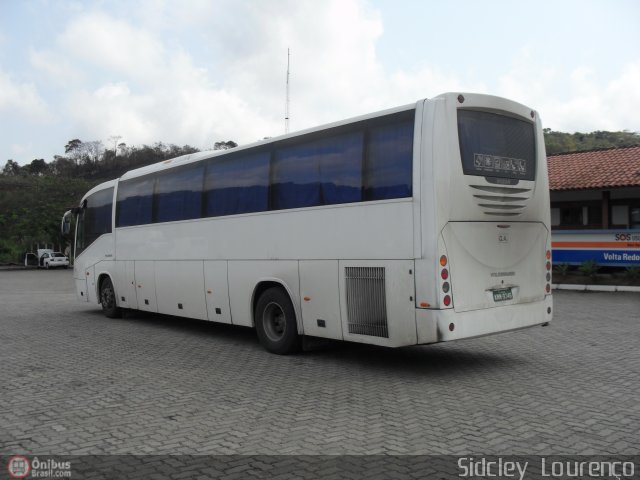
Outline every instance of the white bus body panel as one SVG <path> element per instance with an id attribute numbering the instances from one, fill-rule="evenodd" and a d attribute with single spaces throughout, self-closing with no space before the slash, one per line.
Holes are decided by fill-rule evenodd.
<path id="1" fill-rule="evenodd" d="M 509 228 L 499 228 L 497 223 L 490 222 L 449 222 L 442 233 L 445 248 L 449 255 L 449 267 L 455 312 L 462 312 L 521 303 L 527 303 L 544 300 L 546 251 L 548 232 L 542 223 L 512 223 Z M 495 303 L 493 296 L 493 290 L 511 288 L 513 299 Z"/>
<path id="2" fill-rule="evenodd" d="M 339 205 L 301 209 L 162 223 L 117 229 L 117 260 L 124 260 L 259 260 L 333 260 L 342 258 L 359 259 L 413 259 L 413 215 L 412 198 L 377 202 Z"/>
<path id="3" fill-rule="evenodd" d="M 552 296 L 548 295 L 538 302 L 516 304 L 478 310 L 462 312 L 458 312 L 453 309 L 435 310 L 424 309 L 417 312 L 418 343 L 424 344 L 470 338 L 521 329 L 551 321 Z"/>
<path id="4" fill-rule="evenodd" d="M 130 260 L 128 261 L 116 261 L 116 270 L 114 287 L 116 291 L 118 305 L 123 308 L 132 309 L 137 309 L 138 307 L 135 279 L 135 262 Z"/>
<path id="5" fill-rule="evenodd" d="M 156 292 L 155 269 L 155 261 L 135 261 L 135 278 L 137 297 L 138 308 L 143 311 L 158 312 Z"/>
<path id="6" fill-rule="evenodd" d="M 155 261 L 155 283 L 158 313 L 204 320 L 208 319 L 204 288 L 203 261 Z"/>
<path id="7" fill-rule="evenodd" d="M 231 310 L 229 301 L 228 280 L 228 265 L 226 261 L 204 261 L 204 288 L 206 295 L 206 302 L 208 317 L 209 320 L 228 324 L 232 323 Z"/>
<path id="8" fill-rule="evenodd" d="M 100 262 L 107 262 L 112 263 L 113 259 L 114 245 L 114 234 L 104 234 L 98 238 L 85 250 L 77 257 L 74 263 L 74 280 L 76 287 L 76 294 L 80 300 L 95 303 L 99 303 L 97 287 L 97 283 L 100 273 L 107 271 L 111 272 L 112 266 L 108 267 L 104 266 L 96 272 L 95 266 Z"/>
<path id="9" fill-rule="evenodd" d="M 310 261 L 299 261 L 301 306 L 304 329 L 305 334 L 313 336 L 342 340 L 343 336 L 340 307 L 340 287 L 339 283 L 340 275 L 339 262 L 335 260 L 308 260 Z"/>

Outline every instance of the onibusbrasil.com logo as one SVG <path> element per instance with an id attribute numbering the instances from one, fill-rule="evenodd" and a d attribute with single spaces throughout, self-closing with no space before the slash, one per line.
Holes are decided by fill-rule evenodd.
<path id="1" fill-rule="evenodd" d="M 22 455 L 16 455 L 9 458 L 7 468 L 11 478 L 21 479 L 26 478 L 71 478 L 71 462 L 67 461 L 59 461 L 50 458 L 46 459 L 39 459 L 37 456 L 30 459 Z"/>

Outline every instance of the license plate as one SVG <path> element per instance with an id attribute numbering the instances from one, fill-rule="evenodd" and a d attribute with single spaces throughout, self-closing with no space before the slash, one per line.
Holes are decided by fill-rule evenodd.
<path id="1" fill-rule="evenodd" d="M 505 301 L 514 299 L 513 298 L 513 294 L 511 288 L 507 288 L 505 289 L 494 290 L 493 293 L 493 298 L 495 302 Z"/>

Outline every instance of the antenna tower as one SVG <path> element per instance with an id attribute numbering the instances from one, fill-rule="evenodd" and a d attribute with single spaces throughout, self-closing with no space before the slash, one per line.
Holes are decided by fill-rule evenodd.
<path id="1" fill-rule="evenodd" d="M 285 134 L 289 132 L 290 106 L 290 51 L 288 47 L 287 52 L 287 63 L 286 86 L 286 94 L 285 115 Z"/>

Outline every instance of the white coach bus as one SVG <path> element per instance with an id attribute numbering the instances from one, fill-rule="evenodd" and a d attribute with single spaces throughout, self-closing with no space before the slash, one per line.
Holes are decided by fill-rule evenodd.
<path id="1" fill-rule="evenodd" d="M 298 350 L 303 335 L 396 347 L 468 338 L 543 324 L 551 320 L 550 214 L 546 158 L 539 116 L 534 110 L 512 101 L 487 95 L 448 93 L 412 104 L 278 137 L 230 150 L 192 154 L 133 170 L 86 193 L 79 207 L 65 214 L 62 228 L 68 232 L 72 213 L 76 215 L 74 279 L 78 298 L 101 307 L 109 318 L 127 308 L 253 327 L 266 350 L 282 354 Z"/>

